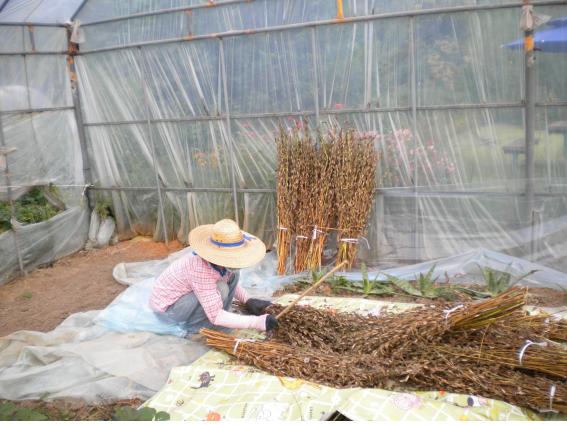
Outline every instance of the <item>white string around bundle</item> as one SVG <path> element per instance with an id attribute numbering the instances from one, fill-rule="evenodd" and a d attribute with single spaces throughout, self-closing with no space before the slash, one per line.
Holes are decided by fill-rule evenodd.
<path id="1" fill-rule="evenodd" d="M 312 240 L 315 240 L 317 237 L 317 233 L 324 234 L 322 235 L 326 234 L 326 233 L 320 230 L 319 230 L 317 226 L 314 226 L 314 227 L 312 235 Z"/>
<path id="2" fill-rule="evenodd" d="M 370 245 L 368 239 L 362 236 L 358 238 L 341 238 L 340 241 L 347 243 L 357 244 L 359 243 L 359 239 L 363 239 L 366 243 L 368 249 L 370 249 Z"/>
<path id="3" fill-rule="evenodd" d="M 236 354 L 237 350 L 238 347 L 241 342 L 256 342 L 256 340 L 254 339 L 237 339 L 239 338 L 235 339 L 235 344 L 233 348 L 233 354 Z"/>
<path id="4" fill-rule="evenodd" d="M 556 386 L 557 385 L 553 384 L 550 386 L 549 393 L 549 407 L 550 408 L 541 410 L 539 411 L 543 413 L 545 412 L 558 413 L 558 411 L 554 409 L 553 410 L 552 404 L 553 406 L 553 401 L 556 391 Z"/>
<path id="5" fill-rule="evenodd" d="M 546 342 L 537 343 L 527 339 L 525 343 L 519 352 L 518 358 L 519 360 L 519 365 L 522 365 L 523 359 L 525 352 L 529 346 L 534 345 L 544 347 L 548 346 Z"/>
<path id="6" fill-rule="evenodd" d="M 279 230 L 286 231 L 288 231 L 288 228 L 286 227 L 281 227 L 280 225 Z"/>
<path id="7" fill-rule="evenodd" d="M 446 322 L 451 314 L 456 311 L 464 307 L 463 303 L 450 309 L 444 310 L 443 311 L 445 314 L 444 318 Z"/>
<path id="8" fill-rule="evenodd" d="M 298 239 L 308 239 L 308 237 L 306 236 L 301 235 L 297 235 L 296 237 L 296 241 Z"/>

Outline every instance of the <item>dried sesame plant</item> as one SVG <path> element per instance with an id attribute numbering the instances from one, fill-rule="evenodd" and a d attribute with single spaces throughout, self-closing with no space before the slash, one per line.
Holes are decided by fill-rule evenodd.
<path id="1" fill-rule="evenodd" d="M 551 336 L 566 325 L 565 321 L 551 320 L 546 316 L 530 316 L 522 310 L 526 296 L 525 290 L 513 289 L 495 298 L 480 302 L 454 306 L 430 305 L 399 314 L 384 313 L 379 316 L 364 316 L 317 309 L 305 306 L 296 306 L 280 319 L 280 325 L 271 340 L 240 340 L 231 335 L 209 330 L 202 330 L 208 345 L 224 351 L 244 362 L 279 376 L 291 376 L 339 388 L 352 387 L 375 387 L 398 390 L 443 390 L 497 399 L 541 412 L 552 411 L 567 413 L 567 349 L 551 340 Z M 273 305 L 268 309 L 273 315 L 283 310 L 283 306 Z M 540 336 L 547 332 L 548 339 Z"/>
<path id="2" fill-rule="evenodd" d="M 276 173 L 277 187 L 276 205 L 277 209 L 278 224 L 277 243 L 277 252 L 278 258 L 277 273 L 281 275 L 285 274 L 287 260 L 290 254 L 291 244 L 291 231 L 293 220 L 293 210 L 291 206 L 292 199 L 291 170 L 291 153 L 292 139 L 295 135 L 288 133 L 284 128 L 280 126 L 279 133 L 276 138 L 277 156 L 277 169 Z"/>
<path id="3" fill-rule="evenodd" d="M 359 239 L 364 235 L 364 231 L 372 205 L 374 194 L 378 156 L 374 146 L 374 137 L 358 133 L 351 129 L 336 131 L 336 140 L 334 147 L 338 161 L 337 172 L 335 176 L 335 205 L 337 216 L 337 227 L 339 231 L 337 237 L 338 247 L 337 264 L 348 259 L 348 270 L 352 267 L 356 256 Z"/>
<path id="4" fill-rule="evenodd" d="M 277 164 L 278 261 L 277 273 L 285 274 L 287 260 L 294 246 L 294 272 L 301 272 L 307 268 L 314 270 L 321 267 L 323 251 L 329 230 L 338 228 L 339 248 L 337 265 L 347 258 L 348 268 L 352 267 L 356 254 L 359 237 L 363 235 L 367 220 L 372 204 L 377 163 L 377 155 L 373 142 L 374 137 L 367 136 L 352 129 L 331 128 L 325 133 L 318 132 L 315 139 L 307 124 L 287 131 L 281 128 L 276 139 L 278 158 Z"/>
<path id="5" fill-rule="evenodd" d="M 307 266 L 307 258 L 311 240 L 311 233 L 315 212 L 314 188 L 317 183 L 315 179 L 316 173 L 317 150 L 309 128 L 305 125 L 305 130 L 301 133 L 299 137 L 293 140 L 292 149 L 292 166 L 291 179 L 293 191 L 292 192 L 292 205 L 294 217 L 292 226 L 295 239 L 294 269 L 296 273 L 304 271 Z"/>
<path id="6" fill-rule="evenodd" d="M 325 135 L 318 133 L 317 157 L 314 163 L 315 172 L 312 197 L 314 204 L 314 210 L 310 245 L 307 260 L 307 265 L 310 270 L 315 270 L 321 268 L 322 257 L 328 229 L 334 224 L 335 216 L 335 192 L 333 184 L 338 165 L 338 159 L 334 152 L 333 145 L 334 140 L 329 134 Z"/>

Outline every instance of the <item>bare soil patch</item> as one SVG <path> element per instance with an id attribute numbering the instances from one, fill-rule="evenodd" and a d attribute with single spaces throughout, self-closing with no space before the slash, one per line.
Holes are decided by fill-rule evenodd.
<path id="1" fill-rule="evenodd" d="M 127 287 L 113 280 L 112 271 L 115 265 L 121 262 L 134 262 L 162 258 L 184 247 L 178 242 L 169 242 L 169 250 L 162 242 L 155 242 L 150 239 L 138 237 L 101 250 L 81 251 L 58 261 L 51 266 L 38 269 L 23 277 L 18 278 L 0 287 L 0 337 L 19 330 L 50 331 L 70 315 L 77 312 L 102 309 Z"/>

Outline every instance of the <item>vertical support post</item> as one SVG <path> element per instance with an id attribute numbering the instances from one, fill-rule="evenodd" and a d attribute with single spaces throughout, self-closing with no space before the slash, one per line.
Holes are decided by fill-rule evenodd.
<path id="1" fill-rule="evenodd" d="M 337 0 L 337 19 L 341 20 L 344 19 L 343 6 L 343 0 Z"/>
<path id="2" fill-rule="evenodd" d="M 161 185 L 158 172 L 155 146 L 151 124 L 151 113 L 149 99 L 149 92 L 147 80 L 149 77 L 146 73 L 146 63 L 142 47 L 138 47 L 139 53 L 139 58 L 138 65 L 141 71 L 141 80 L 143 88 L 148 137 L 149 139 L 153 165 L 158 197 L 160 219 L 162 226 L 165 244 L 167 248 L 168 246 L 167 223 L 166 222 L 162 196 Z"/>
<path id="3" fill-rule="evenodd" d="M 13 223 L 16 218 L 14 202 L 12 194 L 11 180 L 10 178 L 8 160 L 7 156 L 9 152 L 5 143 L 3 126 L 2 119 L 2 113 L 0 110 L 0 155 L 5 162 L 3 171 L 4 173 L 7 189 L 7 194 L 10 205 L 11 222 Z M 12 228 L 14 239 L 14 243 L 20 271 L 21 275 L 26 275 L 25 271 L 18 237 L 16 229 Z"/>
<path id="4" fill-rule="evenodd" d="M 316 28 L 311 26 L 311 42 L 312 58 L 312 62 L 314 78 L 314 96 L 315 114 L 316 126 L 319 126 L 320 121 L 319 100 L 319 94 L 318 87 L 319 83 L 318 78 L 318 68 L 317 53 L 316 32 Z"/>
<path id="5" fill-rule="evenodd" d="M 527 216 L 530 223 L 531 230 L 530 257 L 534 254 L 534 185 L 535 163 L 534 151 L 535 131 L 535 104 L 536 90 L 535 67 L 534 42 L 534 28 L 526 22 L 522 22 L 524 33 L 524 55 L 525 77 L 525 143 L 526 153 L 525 176 L 526 180 L 525 184 Z M 523 4 L 522 17 L 532 13 L 530 0 L 524 0 Z"/>
<path id="6" fill-rule="evenodd" d="M 411 92 L 411 106 L 412 122 L 413 146 L 414 155 L 413 162 L 413 189 L 415 205 L 414 216 L 414 225 L 413 244 L 415 252 L 414 258 L 416 262 L 420 260 L 419 236 L 420 228 L 419 224 L 420 216 L 420 210 L 418 192 L 418 159 L 417 155 L 418 149 L 417 110 L 417 56 L 416 35 L 415 16 L 410 16 L 410 44 L 411 58 L 410 60 L 411 74 L 410 88 Z"/>
<path id="7" fill-rule="evenodd" d="M 223 94 L 225 107 L 225 112 L 227 129 L 230 160 L 231 184 L 234 207 L 235 222 L 240 225 L 239 221 L 238 206 L 235 169 L 235 163 L 236 159 L 234 151 L 234 143 L 232 135 L 231 120 L 228 98 L 227 77 L 226 61 L 224 51 L 224 41 L 221 37 L 219 40 L 219 50 L 221 65 L 223 90 Z"/>
<path id="8" fill-rule="evenodd" d="M 71 29 L 67 28 L 68 34 L 69 53 L 67 57 L 68 70 L 69 74 L 74 112 L 82 158 L 83 168 L 83 174 L 86 187 L 92 186 L 92 178 L 90 162 L 86 140 L 86 135 L 82 113 L 78 81 L 76 70 L 75 57 L 72 53 L 75 52 L 75 47 L 70 40 L 71 34 Z M 85 193 L 87 198 L 89 210 L 91 210 L 95 207 L 95 203 L 90 191 L 86 190 Z"/>

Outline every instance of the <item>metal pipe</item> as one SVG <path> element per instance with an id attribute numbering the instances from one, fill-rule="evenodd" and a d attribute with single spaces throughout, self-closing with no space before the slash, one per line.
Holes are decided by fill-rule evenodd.
<path id="1" fill-rule="evenodd" d="M 473 197 L 525 197 L 525 192 L 495 192 L 473 191 L 433 191 L 424 186 L 424 190 L 418 190 L 419 196 L 424 197 L 452 198 Z M 375 194 L 390 198 L 407 198 L 415 196 L 414 187 L 408 187 L 406 188 L 379 188 L 375 190 Z M 168 192 L 193 193 L 231 193 L 233 188 L 202 188 L 164 187 L 161 191 Z M 99 191 L 113 191 L 136 192 L 156 192 L 156 187 L 133 187 L 91 186 L 88 190 Z M 237 189 L 237 193 L 264 194 L 275 194 L 277 189 Z M 566 197 L 565 193 L 558 193 L 542 192 L 533 194 L 537 197 L 548 198 Z"/>
<path id="2" fill-rule="evenodd" d="M 534 185 L 535 163 L 534 151 L 535 137 L 535 105 L 536 89 L 535 62 L 533 28 L 527 28 L 524 32 L 524 55 L 525 77 L 525 144 L 526 156 L 525 173 L 526 181 L 525 185 L 526 197 L 527 218 L 531 225 L 532 235 L 530 246 L 530 256 L 533 256 L 534 252 Z M 524 0 L 524 7 L 530 7 L 530 0 Z"/>
<path id="3" fill-rule="evenodd" d="M 85 127 L 84 129 L 81 107 L 81 103 L 79 91 L 75 60 L 74 56 L 68 55 L 67 59 L 71 90 L 72 91 L 73 109 L 76 122 L 83 164 L 83 174 L 86 185 L 92 185 L 92 178 L 90 162 L 87 145 Z M 89 209 L 91 210 L 95 207 L 95 203 L 90 194 L 90 192 L 86 191 L 87 200 Z M 68 29 L 68 42 L 70 45 L 70 32 Z"/>
<path id="4" fill-rule="evenodd" d="M 336 0 L 337 8 L 337 12 L 336 19 L 340 20 L 344 19 L 343 6 L 343 1 L 341 0 Z"/>
<path id="5" fill-rule="evenodd" d="M 157 191 L 159 211 L 163 230 L 165 244 L 168 249 L 167 222 L 166 222 L 161 189 L 161 185 L 158 170 L 155 146 L 151 124 L 151 113 L 149 99 L 149 91 L 147 82 L 149 77 L 146 73 L 146 63 L 143 50 L 140 46 L 139 51 L 139 57 L 138 66 L 140 67 L 141 79 L 143 88 L 144 96 L 145 109 L 147 122 L 148 136 L 150 144 L 153 165 Z"/>
<path id="6" fill-rule="evenodd" d="M 37 108 L 25 109 L 7 110 L 3 110 L 4 115 L 5 114 L 15 114 L 38 113 L 46 112 L 74 110 L 74 106 L 65 106 L 63 107 L 55 107 Z"/>
<path id="7" fill-rule="evenodd" d="M 200 193 L 204 193 L 208 192 L 213 193 L 233 193 L 233 188 L 201 188 L 179 187 L 163 187 L 162 190 L 166 192 Z M 125 191 L 155 191 L 156 187 L 99 187 L 93 186 L 88 189 L 92 190 Z M 237 193 L 255 193 L 259 194 L 266 193 L 275 193 L 275 189 L 237 189 Z"/>
<path id="8" fill-rule="evenodd" d="M 14 236 L 14 243 L 19 267 L 21 275 L 25 275 L 26 274 L 23 263 L 19 241 L 16 229 L 13 224 L 16 220 L 16 216 L 14 202 L 12 195 L 12 190 L 11 183 L 8 160 L 8 154 L 7 147 L 5 143 L 2 119 L 2 112 L 0 109 L 0 147 L 4 152 L 0 153 L 3 158 L 5 163 L 3 172 L 7 187 L 7 193 L 10 206 L 10 212 L 13 236 Z"/>
<path id="9" fill-rule="evenodd" d="M 232 135 L 230 111 L 228 99 L 227 76 L 227 70 L 224 52 L 224 42 L 222 38 L 219 41 L 219 52 L 221 64 L 223 91 L 225 107 L 226 123 L 227 127 L 230 162 L 231 184 L 234 207 L 235 221 L 239 226 L 239 215 L 237 195 L 237 190 L 235 170 L 235 163 L 236 159 L 234 151 L 234 143 Z"/>
<path id="10" fill-rule="evenodd" d="M 420 228 L 419 223 L 420 213 L 419 200 L 417 192 L 418 184 L 418 161 L 417 157 L 418 147 L 417 103 L 417 54 L 416 37 L 415 18 L 413 15 L 410 19 L 409 33 L 410 43 L 410 59 L 411 77 L 410 86 L 412 110 L 411 112 L 412 118 L 413 150 L 414 154 L 413 161 L 413 168 L 414 166 L 412 181 L 413 179 L 414 205 L 414 226 L 413 241 L 415 257 L 414 258 L 417 263 L 420 259 L 419 251 L 419 236 Z"/>
<path id="11" fill-rule="evenodd" d="M 318 87 L 319 83 L 318 78 L 317 50 L 316 45 L 316 28 L 312 27 L 311 30 L 311 49 L 312 57 L 313 75 L 314 81 L 313 85 L 314 95 L 315 117 L 316 126 L 318 126 L 320 121 L 319 100 L 319 94 Z"/>
<path id="12" fill-rule="evenodd" d="M 49 27 L 53 27 L 64 28 L 67 26 L 63 24 L 49 23 L 45 23 L 37 22 L 39 23 L 31 22 L 0 22 L 0 26 L 27 26 L 31 25 L 34 26 Z"/>
<path id="13" fill-rule="evenodd" d="M 470 6 L 463 6 L 431 9 L 427 9 L 352 17 L 347 17 L 339 21 L 335 19 L 291 24 L 284 24 L 276 26 L 263 28 L 238 30 L 226 31 L 226 32 L 187 36 L 129 44 L 120 46 L 107 47 L 81 51 L 82 55 L 125 49 L 136 47 L 174 43 L 178 42 L 225 38 L 230 37 L 284 31 L 294 29 L 298 29 L 328 25 L 332 25 L 348 23 L 354 23 L 393 18 L 417 16 L 423 16 L 439 14 L 490 10 L 499 9 L 513 8 L 521 6 L 521 3 L 515 2 L 514 3 L 498 4 L 489 4 Z M 543 0 L 533 4 L 542 5 L 561 5 L 565 4 L 565 0 Z"/>
<path id="14" fill-rule="evenodd" d="M 449 7 L 433 9 L 397 12 L 369 15 L 367 16 L 375 16 L 379 19 L 383 17 L 412 16 L 422 14 L 436 13 L 428 10 L 441 11 L 437 13 L 445 13 L 452 10 L 461 11 L 469 11 L 482 10 L 496 8 L 507 8 L 521 6 L 521 1 L 502 4 L 488 5 L 465 6 Z M 126 20 L 165 14 L 184 12 L 188 10 L 206 8 L 210 8 L 212 4 L 203 4 L 192 6 L 176 7 L 148 12 L 144 12 L 104 19 L 96 21 L 84 22 L 83 27 Z M 230 1 L 217 2 L 212 5 L 221 8 L 239 3 L 249 3 L 255 0 L 228 0 Z M 564 1 L 556 0 L 547 0 L 534 3 L 540 5 L 545 5 L 564 4 Z M 336 23 L 336 19 L 332 20 Z"/>
<path id="15" fill-rule="evenodd" d="M 199 9 L 209 9 L 212 7 L 221 7 L 242 3 L 250 3 L 255 0 L 227 0 L 225 1 L 219 1 L 212 3 L 207 3 L 188 6 L 175 7 L 147 12 L 142 12 L 110 18 L 87 22 L 81 25 L 84 27 L 115 22 L 125 20 L 173 13 L 184 12 Z"/>
<path id="16" fill-rule="evenodd" d="M 72 22 L 76 19 L 77 16 L 86 4 L 88 0 L 83 0 L 77 9 L 73 14 L 70 19 L 71 23 Z"/>
<path id="17" fill-rule="evenodd" d="M 10 0 L 4 0 L 0 6 L 0 12 L 2 12 L 2 11 Z"/>
<path id="18" fill-rule="evenodd" d="M 20 55 L 18 56 L 27 55 L 66 55 L 68 51 L 24 51 L 26 50 L 19 52 L 2 52 L 1 51 L 0 56 L 15 56 Z"/>
<path id="19" fill-rule="evenodd" d="M 473 104 L 438 105 L 434 106 L 417 106 L 415 110 L 431 111 L 479 109 L 516 108 L 524 108 L 526 102 L 522 102 L 516 103 L 495 103 Z M 320 110 L 320 115 L 337 115 L 355 113 L 381 113 L 404 112 L 412 112 L 412 106 L 406 107 L 363 108 L 353 108 L 337 110 Z M 305 110 L 300 112 L 281 112 L 267 113 L 237 114 L 231 115 L 231 119 L 250 119 L 293 116 L 312 115 L 317 112 L 313 110 Z M 152 124 L 153 123 L 208 121 L 213 120 L 226 120 L 226 115 L 222 114 L 217 116 L 183 117 L 151 119 Z M 145 124 L 148 120 L 132 120 L 130 121 L 102 122 L 94 122 L 84 123 L 84 126 L 103 126 L 122 125 Z M 536 106 L 548 107 L 559 106 L 567 106 L 567 102 L 536 102 Z M 21 112 L 28 112 L 23 109 Z"/>

